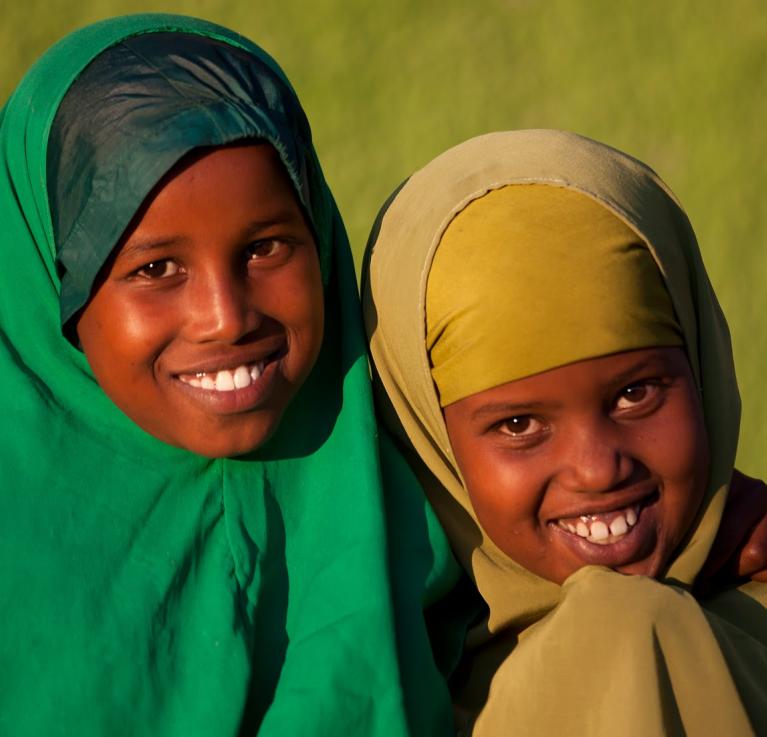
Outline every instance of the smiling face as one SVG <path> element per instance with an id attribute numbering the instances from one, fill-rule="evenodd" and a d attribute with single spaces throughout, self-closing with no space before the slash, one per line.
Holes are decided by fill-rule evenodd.
<path id="1" fill-rule="evenodd" d="M 172 170 L 121 240 L 77 323 L 77 334 L 96 378 L 108 397 L 142 428 L 167 443 L 211 457 L 237 456 L 259 447 L 273 433 L 287 405 L 309 373 L 318 354 L 323 336 L 323 292 L 316 244 L 277 152 L 268 144 L 222 147 L 198 156 Z"/>
<path id="2" fill-rule="evenodd" d="M 443 408 L 450 441 L 478 520 L 495 544 L 513 560 L 536 574 L 559 584 L 584 565 L 603 565 L 628 574 L 659 575 L 684 537 L 702 500 L 707 479 L 708 453 L 704 421 L 689 363 L 682 348 L 651 348 L 585 360 L 482 391 Z"/>

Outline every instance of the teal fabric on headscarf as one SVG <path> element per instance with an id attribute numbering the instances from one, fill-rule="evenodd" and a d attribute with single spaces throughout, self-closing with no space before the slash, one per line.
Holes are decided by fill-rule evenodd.
<path id="1" fill-rule="evenodd" d="M 276 64 L 254 44 L 225 29 L 193 18 L 139 14 L 92 25 L 60 41 L 31 69 L 0 114 L 0 376 L 4 389 L 0 438 L 0 735 L 438 735 L 452 732 L 449 698 L 431 654 L 421 611 L 453 586 L 457 573 L 445 541 L 409 470 L 375 426 L 353 268 L 343 226 L 311 145 L 309 129 L 291 87 Z M 64 335 L 65 323 L 86 301 L 95 277 L 125 226 L 162 175 L 190 149 L 250 138 L 265 139 L 278 150 L 316 233 L 325 281 L 326 337 L 316 366 L 271 441 L 248 457 L 207 459 L 164 444 L 133 423 L 101 392 L 82 353 Z M 192 69 L 180 56 L 162 52 L 175 33 L 198 62 L 209 51 L 229 77 L 191 73 L 189 84 L 212 104 L 180 105 L 163 128 L 123 116 L 141 101 L 110 118 L 106 95 L 103 109 L 82 110 L 80 135 L 72 137 L 81 96 L 66 97 L 75 80 L 99 79 L 98 60 L 156 54 L 181 74 Z M 117 141 L 115 157 L 98 157 Z M 151 62 L 145 67 L 149 89 L 153 75 Z M 91 148 L 98 130 L 106 141 Z M 113 66 L 115 85 L 125 80 Z M 145 111 L 155 120 L 151 98 Z M 230 84 L 242 72 L 242 85 Z"/>
<path id="2" fill-rule="evenodd" d="M 62 101 L 52 125 L 48 144 L 47 180 L 61 280 L 62 322 L 66 321 L 87 302 L 94 279 L 143 200 L 171 166 L 185 154 L 201 146 L 223 145 L 249 137 L 266 140 L 279 151 L 305 209 L 310 207 L 312 183 L 308 181 L 312 168 L 305 155 L 311 148 L 311 135 L 306 117 L 286 81 L 276 77 L 266 62 L 218 40 L 186 33 L 153 33 L 125 38 L 101 54 L 79 75 Z M 330 243 L 322 243 L 323 269 L 327 274 Z"/>

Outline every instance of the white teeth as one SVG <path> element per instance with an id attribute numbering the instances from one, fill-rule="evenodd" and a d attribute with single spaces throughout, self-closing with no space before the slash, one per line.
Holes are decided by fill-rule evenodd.
<path id="1" fill-rule="evenodd" d="M 233 377 L 231 372 L 227 370 L 222 370 L 217 373 L 215 381 L 215 387 L 216 391 L 233 391 L 235 388 Z"/>
<path id="2" fill-rule="evenodd" d="M 628 530 L 628 525 L 626 521 L 621 514 L 610 523 L 609 528 L 610 534 L 614 536 L 620 536 L 625 534 Z"/>
<path id="3" fill-rule="evenodd" d="M 609 524 L 602 519 L 596 514 L 583 514 L 575 523 L 562 519 L 558 520 L 558 525 L 572 534 L 576 534 L 592 543 L 605 545 L 613 543 L 627 534 L 638 521 L 638 504 L 619 512 L 606 513 L 613 517 Z"/>
<path id="4" fill-rule="evenodd" d="M 264 365 L 263 361 L 259 363 L 252 366 L 250 370 L 250 375 L 251 379 L 255 382 L 261 375 L 263 371 Z"/>
<path id="5" fill-rule="evenodd" d="M 251 374 L 247 367 L 243 365 L 238 367 L 234 373 L 233 382 L 234 380 L 234 386 L 238 389 L 245 388 L 251 384 Z"/>
<path id="6" fill-rule="evenodd" d="M 197 372 L 193 375 L 178 375 L 181 381 L 193 387 L 211 391 L 222 391 L 227 392 L 246 388 L 258 380 L 264 372 L 265 360 L 256 364 L 248 365 L 243 364 L 233 369 L 224 369 L 214 373 Z"/>
<path id="7" fill-rule="evenodd" d="M 598 541 L 605 540 L 610 534 L 608 527 L 604 522 L 596 521 L 591 524 L 591 530 L 590 539 L 593 541 Z"/>

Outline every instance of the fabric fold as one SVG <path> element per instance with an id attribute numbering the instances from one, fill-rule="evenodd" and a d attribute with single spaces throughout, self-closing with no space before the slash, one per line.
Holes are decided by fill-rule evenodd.
<path id="1" fill-rule="evenodd" d="M 63 39 L 36 63 L 2 110 L 0 133 L 0 373 L 4 389 L 0 435 L 0 595 L 4 622 L 0 640 L 0 732 L 11 734 L 151 735 L 368 735 L 447 734 L 451 730 L 447 691 L 431 655 L 421 609 L 429 580 L 455 577 L 454 562 L 411 473 L 401 465 L 387 475 L 394 495 L 411 495 L 423 517 L 404 539 L 390 534 L 354 272 L 344 228 L 311 144 L 311 134 L 295 94 L 274 60 L 244 37 L 208 22 L 178 16 L 151 14 L 122 17 L 92 25 Z M 287 411 L 274 438 L 248 457 L 208 459 L 165 445 L 128 420 L 98 387 L 84 356 L 65 336 L 62 325 L 82 304 L 121 232 L 162 174 L 189 149 L 256 137 L 276 147 L 315 233 L 325 276 L 326 338 L 315 368 Z M 189 88 L 166 125 L 149 125 L 165 94 L 154 82 L 157 68 L 182 77 Z M 396 544 L 418 551 L 420 578 L 408 569 L 410 589 L 421 593 L 416 607 L 402 601 L 398 587 Z M 120 76 L 124 48 L 132 48 L 136 75 Z M 102 81 L 111 70 L 116 87 L 100 83 L 89 95 L 76 80 Z M 186 105 L 192 90 L 213 101 L 204 108 Z"/>

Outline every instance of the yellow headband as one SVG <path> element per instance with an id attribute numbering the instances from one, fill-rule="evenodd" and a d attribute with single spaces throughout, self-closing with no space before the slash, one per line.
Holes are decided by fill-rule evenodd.
<path id="1" fill-rule="evenodd" d="M 537 184 L 520 184 L 494 190 L 472 202 L 454 218 L 442 236 L 429 273 L 426 298 L 427 346 L 442 407 L 477 392 L 583 359 L 646 347 L 683 345 L 681 331 L 659 269 L 641 238 L 612 212 L 588 196 L 567 188 Z"/>

